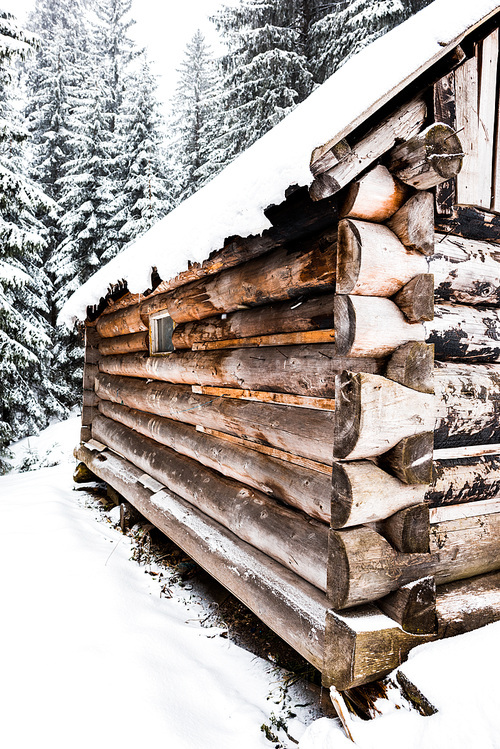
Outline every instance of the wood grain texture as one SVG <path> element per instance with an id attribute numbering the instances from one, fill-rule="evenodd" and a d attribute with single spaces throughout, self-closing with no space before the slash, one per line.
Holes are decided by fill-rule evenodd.
<path id="1" fill-rule="evenodd" d="M 433 453 L 434 435 L 433 430 L 403 437 L 398 443 L 379 458 L 379 465 L 405 483 L 410 484 L 429 484 L 433 476 Z"/>
<path id="2" fill-rule="evenodd" d="M 468 632 L 490 623 L 500 620 L 500 572 L 493 572 L 466 580 L 462 580 L 439 586 L 437 590 L 436 610 L 438 633 L 438 637 L 449 637 Z"/>
<path id="3" fill-rule="evenodd" d="M 113 338 L 143 331 L 147 331 L 148 327 L 141 317 L 141 309 L 139 304 L 133 304 L 123 309 L 119 308 L 114 311 L 100 317 L 96 324 L 96 329 L 99 335 L 104 338 Z"/>
<path id="4" fill-rule="evenodd" d="M 493 498 L 500 494 L 500 451 L 497 447 L 496 453 L 477 455 L 462 455 L 446 458 L 439 457 L 440 450 L 435 455 L 433 467 L 434 478 L 428 490 L 426 497 L 431 507 L 436 506 L 456 505 L 456 503 L 475 503 Z M 457 452 L 456 449 L 450 452 Z"/>
<path id="5" fill-rule="evenodd" d="M 434 201 L 432 192 L 420 191 L 407 200 L 397 212 L 387 221 L 387 225 L 397 236 L 407 249 L 420 252 L 428 256 L 433 254 L 434 250 Z"/>
<path id="6" fill-rule="evenodd" d="M 483 202 L 482 177 L 480 173 L 479 142 L 482 136 L 479 131 L 479 113 L 478 109 L 479 95 L 479 82 L 478 59 L 477 54 L 466 60 L 455 72 L 456 124 L 457 130 L 460 130 L 460 137 L 465 155 L 462 171 L 457 179 L 457 203 L 489 208 L 489 200 L 487 205 Z"/>
<path id="7" fill-rule="evenodd" d="M 318 398 L 307 396 L 299 396 L 291 394 L 249 390 L 234 388 L 192 385 L 192 392 L 195 393 L 219 397 L 265 402 L 266 403 L 276 403 L 295 406 L 301 408 L 308 408 L 333 411 L 335 407 L 335 403 L 334 399 L 324 398 Z"/>
<path id="8" fill-rule="evenodd" d="M 475 305 L 500 306 L 500 251 L 496 243 L 437 233 L 434 256 L 429 260 L 429 270 L 434 276 L 436 301 Z M 500 224 L 497 234 L 500 238 Z"/>
<path id="9" fill-rule="evenodd" d="M 500 362 L 500 310 L 483 307 L 473 307 L 464 305 L 442 304 L 436 304 L 434 310 L 434 320 L 424 323 L 427 342 L 434 345 L 435 357 L 441 360 L 451 360 L 478 362 Z"/>
<path id="10" fill-rule="evenodd" d="M 211 470 L 193 460 L 157 443 L 112 420 L 99 416 L 94 421 L 92 427 L 93 436 L 190 503 L 232 532 L 242 540 L 249 543 L 323 591 L 326 586 L 327 526 L 279 503 L 266 495 Z"/>
<path id="11" fill-rule="evenodd" d="M 385 166 L 378 165 L 349 185 L 345 199 L 340 211 L 340 215 L 343 219 L 348 217 L 377 222 L 383 222 L 390 218 L 402 205 L 408 193 L 407 187 L 393 177 Z"/>
<path id="12" fill-rule="evenodd" d="M 432 275 L 427 273 L 414 276 L 409 282 L 405 284 L 393 298 L 396 305 L 400 308 L 408 322 L 415 323 L 432 320 L 434 316 L 434 279 Z"/>
<path id="13" fill-rule="evenodd" d="M 449 216 L 436 216 L 436 229 L 444 232 L 471 239 L 483 240 L 495 243 L 500 243 L 500 216 L 496 213 L 491 212 L 468 205 L 454 205 Z"/>
<path id="14" fill-rule="evenodd" d="M 415 634 L 432 634 L 437 632 L 436 603 L 436 585 L 433 577 L 425 577 L 402 587 L 378 601 L 376 605 L 381 611 L 399 624 L 404 631 Z"/>
<path id="15" fill-rule="evenodd" d="M 420 190 L 427 190 L 447 180 L 454 178 L 461 170 L 463 161 L 462 144 L 452 127 L 443 123 L 433 123 L 424 130 L 396 146 L 390 151 L 385 160 L 391 173 L 406 184 Z"/>
<path id="16" fill-rule="evenodd" d="M 478 122 L 479 138 L 477 156 L 479 164 L 481 199 L 481 205 L 487 208 L 493 207 L 494 201 L 493 171 L 494 167 L 495 145 L 495 123 L 497 114 L 498 98 L 498 87 L 499 32 L 497 28 L 481 42 L 481 53 L 479 83 L 479 99 Z"/>
<path id="17" fill-rule="evenodd" d="M 434 393 L 434 349 L 432 345 L 418 342 L 410 342 L 398 348 L 392 355 L 387 364 L 385 373 L 386 377 L 405 386 L 424 393 Z"/>
<path id="18" fill-rule="evenodd" d="M 96 392 L 100 398 L 150 413 L 190 424 L 202 426 L 238 436 L 242 435 L 293 454 L 331 465 L 334 424 L 334 414 L 329 411 L 298 408 L 287 405 L 256 402 L 194 394 L 189 387 L 100 374 L 96 379 Z"/>
<path id="19" fill-rule="evenodd" d="M 433 91 L 434 95 L 434 120 L 437 122 L 442 122 L 450 126 L 456 130 L 455 80 L 454 71 L 448 73 L 435 83 Z M 444 182 L 436 186 L 436 211 L 438 215 L 451 215 L 452 209 L 456 201 L 456 180 L 452 179 Z"/>
<path id="20" fill-rule="evenodd" d="M 377 531 L 383 535 L 397 551 L 408 553 L 419 553 L 424 554 L 429 552 L 430 522 L 430 515 L 428 505 L 423 503 L 399 510 L 391 516 L 377 524 Z"/>

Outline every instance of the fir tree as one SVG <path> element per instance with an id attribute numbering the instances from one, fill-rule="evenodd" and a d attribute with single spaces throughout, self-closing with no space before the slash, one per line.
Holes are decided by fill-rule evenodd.
<path id="1" fill-rule="evenodd" d="M 0 12 L 0 115 L 2 122 L 0 132 L 0 470 L 5 470 L 6 447 L 14 440 L 34 432 L 46 425 L 48 416 L 62 411 L 46 375 L 51 364 L 51 342 L 46 321 L 46 290 L 50 284 L 43 267 L 44 232 L 40 217 L 42 213 L 51 210 L 49 199 L 23 175 L 22 145 L 26 136 L 10 103 L 13 58 L 25 56 L 34 42 L 31 36 L 21 31 L 10 14 Z"/>

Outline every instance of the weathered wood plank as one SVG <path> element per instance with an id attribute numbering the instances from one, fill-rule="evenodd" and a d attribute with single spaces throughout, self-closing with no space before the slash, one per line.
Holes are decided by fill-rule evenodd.
<path id="1" fill-rule="evenodd" d="M 500 361 L 500 310 L 483 307 L 472 307 L 464 305 L 442 304 L 436 304 L 434 310 L 434 317 L 432 321 L 423 323 L 427 342 L 434 345 L 436 359 L 444 360 L 456 360 L 476 362 L 495 362 Z"/>
<path id="2" fill-rule="evenodd" d="M 497 244 L 480 240 L 468 239 L 436 233 L 435 253 L 429 261 L 429 270 L 434 276 L 436 301 L 461 303 L 462 304 L 500 306 L 500 253 Z M 500 239 L 500 223 L 497 231 Z"/>
<path id="3" fill-rule="evenodd" d="M 498 83 L 497 78 L 499 50 L 499 32 L 496 28 L 491 34 L 484 39 L 481 45 L 481 57 L 479 81 L 479 105 L 478 118 L 480 138 L 479 137 L 477 157 L 479 166 L 481 199 L 480 204 L 487 208 L 493 207 L 494 200 L 493 195 L 493 175 L 494 159 L 495 125 L 497 102 Z"/>
<path id="4" fill-rule="evenodd" d="M 463 518 L 471 518 L 496 513 L 500 513 L 500 498 L 496 497 L 493 498 L 465 504 L 449 505 L 431 508 L 430 511 L 430 522 L 435 523 L 451 520 L 455 520 Z"/>
<path id="5" fill-rule="evenodd" d="M 335 403 L 334 399 L 326 398 L 318 398 L 307 396 L 299 396 L 291 394 L 262 391 L 246 390 L 239 388 L 230 388 L 194 385 L 191 392 L 195 393 L 219 397 L 258 401 L 269 403 L 276 403 L 295 406 L 301 408 L 309 408 L 333 411 L 335 407 Z"/>
<path id="6" fill-rule="evenodd" d="M 355 218 L 368 221 L 383 222 L 390 218 L 402 205 L 408 193 L 408 188 L 393 177 L 385 166 L 378 165 L 350 185 L 342 207 L 340 211 L 340 218 Z"/>
<path id="7" fill-rule="evenodd" d="M 449 72 L 434 85 L 434 120 L 437 122 L 442 122 L 450 126 L 456 130 L 455 80 L 454 72 Z M 453 179 L 436 185 L 436 210 L 439 215 L 451 215 L 452 208 L 456 201 L 456 181 Z"/>
<path id="8" fill-rule="evenodd" d="M 457 179 L 457 203 L 489 207 L 489 201 L 487 205 L 483 203 L 482 178 L 480 173 L 479 148 L 479 142 L 483 135 L 479 133 L 478 105 L 479 95 L 478 87 L 479 83 L 478 60 L 477 55 L 465 60 L 463 64 L 455 70 L 456 127 L 460 132 L 460 138 L 466 155 L 461 172 Z"/>
<path id="9" fill-rule="evenodd" d="M 121 405 L 103 401 L 99 410 L 103 415 L 179 453 L 195 460 L 210 468 L 268 495 L 274 496 L 311 516 L 324 522 L 329 522 L 331 486 L 330 477 L 324 473 L 309 470 L 257 452 L 251 452 L 240 443 L 235 444 L 225 439 L 220 439 L 205 432 L 199 433 L 195 427 L 138 411 Z"/>
<path id="10" fill-rule="evenodd" d="M 385 160 L 391 173 L 407 185 L 422 190 L 427 190 L 445 181 L 455 177 L 461 170 L 463 161 L 462 144 L 452 127 L 443 123 L 433 123 L 424 130 L 396 146 L 390 151 Z"/>
<path id="11" fill-rule="evenodd" d="M 230 339 L 237 339 L 281 333 L 328 330 L 334 328 L 333 309 L 333 294 L 309 299 L 300 299 L 262 306 L 249 310 L 237 311 L 217 317 L 180 324 L 174 329 L 172 340 L 176 349 L 191 348 L 195 343 L 212 342 Z"/>
<path id="12" fill-rule="evenodd" d="M 326 589 L 327 526 L 279 503 L 266 495 L 211 470 L 192 459 L 181 455 L 149 438 L 145 437 L 122 425 L 100 415 L 92 422 L 92 435 L 145 472 L 235 534 L 322 590 Z"/>
<path id="13" fill-rule="evenodd" d="M 99 459 L 80 445 L 77 456 L 104 481 L 112 486 L 149 520 L 246 605 L 281 637 L 318 669 L 322 669 L 324 649 L 324 625 L 327 605 L 325 595 L 292 572 L 243 541 L 169 490 L 155 494 L 137 482 L 142 472 L 127 461 L 107 451 Z"/>
<path id="14" fill-rule="evenodd" d="M 318 344 L 314 345 L 258 348 L 196 352 L 186 351 L 176 352 L 163 357 L 151 357 L 132 354 L 105 358 L 100 362 L 100 371 L 108 374 L 155 379 L 181 384 L 232 387 L 253 390 L 268 390 L 272 392 L 286 392 L 299 395 L 332 398 L 335 391 L 335 376 L 346 367 L 354 371 L 378 372 L 382 371 L 382 361 L 374 358 L 337 357 L 332 344 Z"/>
<path id="15" fill-rule="evenodd" d="M 96 392 L 100 398 L 153 414 L 239 436 L 244 435 L 290 453 L 331 465 L 333 459 L 332 452 L 334 415 L 331 411 L 299 408 L 280 404 L 256 402 L 194 394 L 189 387 L 100 374 L 96 379 Z"/>
<path id="16" fill-rule="evenodd" d="M 427 272 L 427 262 L 425 256 L 418 252 L 409 251 L 391 230 L 383 225 L 349 219 L 344 219 L 339 222 L 337 272 L 337 293 L 387 297 L 392 296 L 416 275 Z"/>
<path id="17" fill-rule="evenodd" d="M 344 371 L 337 379 L 334 444 L 334 458 L 353 460 L 381 455 L 397 445 L 403 438 L 433 430 L 435 409 L 434 396 L 408 388 L 384 377 L 369 374 Z"/>

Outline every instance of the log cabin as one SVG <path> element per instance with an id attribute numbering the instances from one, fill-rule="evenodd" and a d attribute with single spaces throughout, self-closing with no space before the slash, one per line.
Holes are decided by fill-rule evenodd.
<path id="1" fill-rule="evenodd" d="M 355 56 L 291 114 L 198 193 L 191 197 L 81 287 L 63 309 L 64 318 L 85 320 L 85 358 L 81 439 L 75 457 L 159 528 L 321 672 L 324 685 L 344 690 L 388 674 L 419 644 L 473 629 L 500 618 L 500 244 L 499 5 L 491 0 L 460 4 L 438 0 Z"/>

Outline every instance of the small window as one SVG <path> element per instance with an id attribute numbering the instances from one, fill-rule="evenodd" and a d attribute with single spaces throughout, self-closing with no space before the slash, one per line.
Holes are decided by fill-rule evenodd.
<path id="1" fill-rule="evenodd" d="M 172 340 L 172 336 L 175 324 L 171 317 L 166 312 L 162 312 L 150 317 L 150 353 L 154 354 L 169 353 L 174 351 L 174 346 Z"/>

